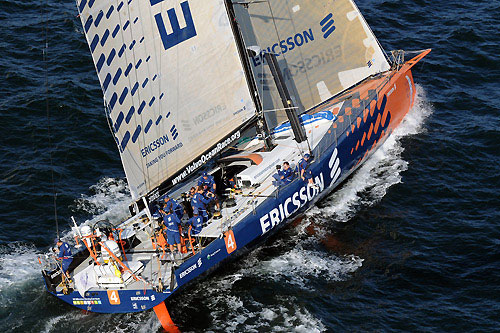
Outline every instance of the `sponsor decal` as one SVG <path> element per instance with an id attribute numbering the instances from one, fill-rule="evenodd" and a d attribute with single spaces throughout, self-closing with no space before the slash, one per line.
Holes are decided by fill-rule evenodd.
<path id="1" fill-rule="evenodd" d="M 154 140 L 141 149 L 141 154 L 143 158 L 152 153 L 170 141 L 167 135 L 166 134 Z M 178 144 L 170 149 L 168 149 L 172 151 L 170 153 L 181 147 L 182 147 L 182 143 L 180 147 L 176 147 L 180 144 Z"/>
<path id="2" fill-rule="evenodd" d="M 235 141 L 239 139 L 241 135 L 239 130 L 223 141 L 218 143 L 214 148 L 205 154 L 201 155 L 201 157 L 186 167 L 184 171 L 172 180 L 172 184 L 174 185 L 178 183 L 195 171 L 210 160 L 212 158 Z"/>
<path id="3" fill-rule="evenodd" d="M 154 301 L 155 299 L 155 295 L 147 296 L 149 295 L 143 295 L 141 296 L 134 296 L 130 297 L 130 300 L 134 302 L 137 301 Z"/>
<path id="4" fill-rule="evenodd" d="M 335 148 L 331 156 L 329 161 L 330 175 L 331 181 L 330 186 L 332 186 L 339 177 L 341 173 L 340 162 L 340 160 L 338 156 L 338 152 L 337 148 Z"/>
<path id="5" fill-rule="evenodd" d="M 171 8 L 167 10 L 168 21 L 167 25 L 170 29 L 171 33 L 168 33 L 167 30 L 162 13 L 159 13 L 154 16 L 165 51 L 187 40 L 196 36 L 197 34 L 193 19 L 191 13 L 188 1 L 185 1 L 180 4 L 183 16 L 183 20 L 186 24 L 185 27 L 181 28 L 175 8 Z M 151 6 L 155 6 L 156 4 L 161 3 L 166 0 L 150 0 Z M 163 4 L 154 8 L 158 8 L 160 9 L 165 5 Z"/>
<path id="6" fill-rule="evenodd" d="M 200 257 L 197 262 L 187 268 L 187 269 L 180 273 L 179 277 L 182 279 L 183 278 L 189 274 L 196 269 L 202 266 L 202 260 Z"/>
<path id="7" fill-rule="evenodd" d="M 272 53 L 278 56 L 283 55 L 291 51 L 296 50 L 303 46 L 315 41 L 315 34 L 312 28 L 309 28 L 286 38 L 262 50 L 260 54 L 252 57 L 253 66 L 257 67 L 261 65 L 265 62 L 264 55 L 266 53 Z M 325 39 L 329 38 L 335 30 L 336 28 L 334 24 L 333 14 L 329 12 L 319 23 L 324 40 Z M 309 67 L 309 64 L 305 65 L 303 62 L 303 67 Z M 311 58 L 309 62 L 312 63 Z M 319 59 L 319 56 L 315 56 Z"/>
<path id="8" fill-rule="evenodd" d="M 295 34 L 294 36 L 290 36 L 279 42 L 272 45 L 261 51 L 261 54 L 252 57 L 253 66 L 258 67 L 264 63 L 264 53 L 272 53 L 277 55 L 277 56 L 286 54 L 288 52 L 314 41 L 314 35 L 313 31 L 310 27 L 308 30 L 304 30 L 303 32 Z"/>
<path id="9" fill-rule="evenodd" d="M 206 258 L 209 260 L 210 260 L 212 256 L 214 256 L 222 250 L 220 249 L 218 249 L 212 253 L 208 254 Z"/>
<path id="10" fill-rule="evenodd" d="M 397 87 L 396 86 L 396 82 L 392 88 L 391 88 L 387 94 L 388 97 L 395 91 Z"/>
<path id="11" fill-rule="evenodd" d="M 323 175 L 321 172 L 320 175 L 315 178 L 315 182 L 319 187 L 319 189 L 308 186 L 305 184 L 301 189 L 297 191 L 289 197 L 285 199 L 284 203 L 280 204 L 269 212 L 261 217 L 260 222 L 263 235 L 264 234 L 276 226 L 302 207 L 304 206 L 321 192 L 324 190 L 324 180 Z"/>
<path id="12" fill-rule="evenodd" d="M 182 141 L 176 145 L 170 148 L 166 151 L 162 153 L 152 160 L 147 163 L 147 168 L 151 167 L 152 166 L 166 157 L 175 151 L 183 147 Z"/>
<path id="13" fill-rule="evenodd" d="M 97 305 L 102 304 L 101 299 L 99 298 L 73 298 L 73 305 Z"/>
<path id="14" fill-rule="evenodd" d="M 51 279 L 53 279 L 57 276 L 61 274 L 61 270 L 59 269 L 57 270 L 51 275 L 50 276 Z"/>
<path id="15" fill-rule="evenodd" d="M 410 102 L 410 106 L 413 105 L 413 87 L 411 81 L 411 80 L 407 74 L 406 76 L 405 76 L 408 82 L 409 86 Z"/>
<path id="16" fill-rule="evenodd" d="M 223 111 L 226 110 L 226 105 L 217 105 L 193 117 L 193 121 L 194 125 L 198 125 L 211 118 L 219 114 Z"/>

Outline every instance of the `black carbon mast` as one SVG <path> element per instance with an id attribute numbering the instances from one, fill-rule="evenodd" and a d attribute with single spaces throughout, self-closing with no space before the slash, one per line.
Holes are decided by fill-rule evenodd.
<path id="1" fill-rule="evenodd" d="M 256 125 L 258 134 L 264 139 L 265 145 L 267 150 L 271 150 L 274 145 L 270 134 L 268 126 L 265 120 L 262 104 L 257 91 L 257 87 L 251 68 L 249 58 L 238 23 L 236 19 L 234 8 L 232 0 L 224 0 L 235 39 L 238 51 L 243 64 L 246 78 L 249 85 L 249 88 L 252 94 L 252 98 L 256 107 L 257 119 Z"/>

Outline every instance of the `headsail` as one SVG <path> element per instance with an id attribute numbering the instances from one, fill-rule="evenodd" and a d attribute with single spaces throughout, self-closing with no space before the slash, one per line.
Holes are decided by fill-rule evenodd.
<path id="1" fill-rule="evenodd" d="M 182 178 L 239 136 L 235 131 L 255 116 L 255 110 L 226 10 L 223 0 L 111 0 L 105 1 L 77 0 L 78 9 L 103 91 L 111 126 L 114 133 L 132 195 L 134 199 L 147 193 L 176 173 Z M 214 149 L 203 155 L 213 145 Z"/>
<path id="2" fill-rule="evenodd" d="M 316 105 L 373 74 L 390 69 L 390 67 L 377 40 L 366 23 L 359 10 L 351 0 L 267 0 L 248 3 L 237 6 L 237 16 L 242 28 L 246 45 L 258 45 L 263 51 L 278 54 L 278 61 L 286 83 L 296 106 L 300 106 L 301 112 Z M 270 73 L 261 56 L 255 56 L 251 61 L 265 110 L 279 109 L 281 103 Z"/>

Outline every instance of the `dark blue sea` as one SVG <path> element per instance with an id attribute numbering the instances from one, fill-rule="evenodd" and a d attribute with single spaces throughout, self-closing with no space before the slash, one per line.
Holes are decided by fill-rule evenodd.
<path id="1" fill-rule="evenodd" d="M 430 332 L 500 332 L 500 57 L 500 1 L 361 0 L 357 3 L 385 49 L 415 50 L 433 48 L 433 52 L 413 69 L 418 95 L 415 105 L 400 128 L 368 162 L 335 193 L 258 248 L 169 300 L 166 304 L 175 322 L 186 332 L 338 331 L 361 332 L 417 331 Z M 160 325 L 153 313 L 105 315 L 85 314 L 46 293 L 36 257 L 47 250 L 56 236 L 54 199 L 60 235 L 68 235 L 71 215 L 79 221 L 125 218 L 129 194 L 116 147 L 105 120 L 101 91 L 74 1 L 0 0 L 0 331 L 15 332 L 160 332 Z M 45 40 L 49 45 L 44 57 Z"/>

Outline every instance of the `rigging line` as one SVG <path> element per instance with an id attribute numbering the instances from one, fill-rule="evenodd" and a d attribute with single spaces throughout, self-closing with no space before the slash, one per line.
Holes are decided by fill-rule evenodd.
<path id="1" fill-rule="evenodd" d="M 269 0 L 267 0 L 268 5 L 273 22 L 274 27 L 278 38 L 278 42 L 281 40 L 277 26 L 274 14 L 273 13 L 271 5 Z M 308 139 L 307 132 L 305 136 L 309 151 L 312 152 L 310 146 L 309 137 Z M 302 126 L 302 127 L 304 126 L 300 120 L 299 118 L 299 122 Z M 285 55 L 282 54 L 285 59 L 286 62 L 286 58 Z M 281 71 L 281 70 L 278 66 L 278 70 Z M 286 84 L 284 81 L 283 83 L 286 85 Z"/>
<path id="2" fill-rule="evenodd" d="M 52 151 L 53 147 L 51 137 L 51 126 L 50 119 L 49 100 L 48 77 L 48 62 L 47 58 L 48 48 L 48 15 L 46 11 L 44 11 L 44 7 L 48 7 L 48 2 L 47 0 L 45 6 L 42 6 L 41 15 L 45 18 L 44 23 L 44 30 L 45 44 L 43 48 L 43 59 L 44 67 L 45 83 L 44 81 L 45 89 L 45 102 L 47 121 L 48 142 L 49 148 L 49 155 L 51 174 L 52 191 L 53 197 L 54 211 L 54 215 L 56 226 L 56 233 L 58 240 L 60 235 L 59 233 L 59 229 L 57 213 L 57 195 L 55 186 L 54 173 Z"/>

